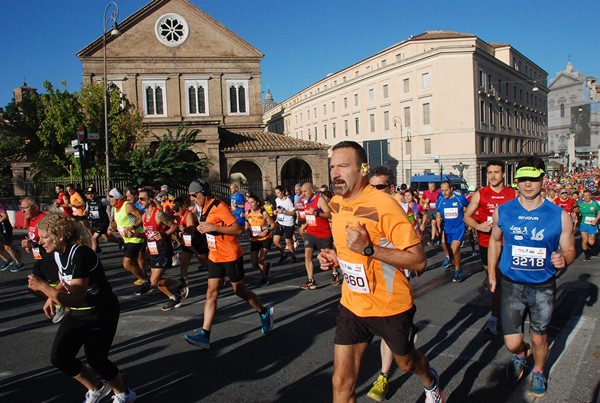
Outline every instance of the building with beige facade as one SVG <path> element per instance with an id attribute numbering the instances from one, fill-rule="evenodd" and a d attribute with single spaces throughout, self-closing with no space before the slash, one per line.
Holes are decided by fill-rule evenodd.
<path id="1" fill-rule="evenodd" d="M 269 131 L 281 133 L 294 138 L 321 142 L 332 145 L 344 140 L 353 140 L 363 144 L 367 151 L 371 165 L 385 164 L 396 170 L 398 183 L 409 182 L 411 175 L 428 172 L 462 174 L 468 183 L 481 186 L 486 184 L 485 165 L 490 159 L 501 159 L 507 163 L 507 176 L 511 181 L 516 162 L 525 154 L 534 153 L 539 155 L 547 153 L 547 73 L 532 61 L 508 44 L 486 42 L 474 35 L 448 31 L 428 31 L 385 49 L 340 71 L 329 75 L 265 112 L 263 119 Z"/>
<path id="2" fill-rule="evenodd" d="M 104 81 L 104 50 L 106 54 L 108 82 L 116 85 L 141 112 L 144 124 L 153 135 L 160 137 L 169 129 L 175 132 L 180 125 L 201 131 L 193 150 L 199 158 L 207 157 L 211 162 L 209 178 L 214 181 L 240 180 L 254 183 L 250 190 L 267 193 L 278 184 L 301 179 L 309 179 L 317 183 L 327 182 L 327 146 L 306 140 L 287 138 L 275 133 L 265 133 L 262 115 L 260 63 L 264 54 L 187 0 L 153 0 L 117 25 L 121 35 L 100 37 L 76 54 L 83 64 L 83 83 L 95 83 Z M 145 141 L 152 142 L 156 137 L 150 136 Z"/>
<path id="3" fill-rule="evenodd" d="M 573 168 L 579 165 L 600 165 L 599 157 L 600 141 L 600 87 L 597 83 L 597 79 L 575 70 L 570 60 L 564 69 L 558 72 L 549 84 L 548 107 L 548 127 L 549 149 L 551 160 L 559 166 Z"/>

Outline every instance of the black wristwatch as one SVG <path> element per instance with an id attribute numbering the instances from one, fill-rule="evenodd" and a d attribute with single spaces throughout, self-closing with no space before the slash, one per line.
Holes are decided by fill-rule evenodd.
<path id="1" fill-rule="evenodd" d="M 372 244 L 370 244 L 363 250 L 363 254 L 368 257 L 372 256 L 374 253 L 374 249 Z"/>

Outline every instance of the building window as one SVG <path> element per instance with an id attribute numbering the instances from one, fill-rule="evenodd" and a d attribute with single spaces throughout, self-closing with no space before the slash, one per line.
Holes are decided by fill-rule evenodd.
<path id="1" fill-rule="evenodd" d="M 492 75 L 490 74 L 488 74 L 488 82 L 487 80 L 488 90 L 490 92 L 494 91 L 493 90 Z"/>
<path id="2" fill-rule="evenodd" d="M 370 128 L 370 132 L 373 133 L 375 132 L 375 116 L 374 114 L 370 114 L 369 116 Z"/>
<path id="3" fill-rule="evenodd" d="M 480 121 L 481 123 L 485 123 L 486 122 L 485 113 L 485 102 L 484 100 L 480 100 L 480 106 L 479 110 L 480 116 Z"/>
<path id="4" fill-rule="evenodd" d="M 344 133 L 347 138 L 349 134 L 349 127 L 348 120 L 344 120 Z"/>
<path id="5" fill-rule="evenodd" d="M 169 47 L 177 47 L 182 45 L 187 39 L 189 35 L 189 28 L 187 22 L 181 15 L 170 13 L 162 16 L 158 19 L 155 25 L 155 33 L 159 41 L 163 44 Z"/>
<path id="6" fill-rule="evenodd" d="M 357 107 L 359 106 L 359 99 L 358 94 L 354 94 L 354 106 Z"/>
<path id="7" fill-rule="evenodd" d="M 324 125 L 323 130 L 324 141 L 325 140 L 327 140 L 327 125 Z"/>
<path id="8" fill-rule="evenodd" d="M 386 99 L 389 97 L 389 87 L 386 83 L 384 86 L 383 84 L 383 98 Z"/>
<path id="9" fill-rule="evenodd" d="M 332 101 L 331 105 L 332 113 L 335 113 L 336 112 L 335 107 L 335 101 Z"/>
<path id="10" fill-rule="evenodd" d="M 333 138 L 336 138 L 336 123 L 334 123 L 336 122 L 332 123 L 332 134 Z"/>
<path id="11" fill-rule="evenodd" d="M 315 141 L 318 141 L 318 128 L 316 127 L 314 128 L 315 136 Z"/>
<path id="12" fill-rule="evenodd" d="M 485 75 L 483 71 L 481 70 L 479 70 L 479 81 L 478 81 L 480 89 L 485 87 L 485 81 L 484 83 L 485 77 Z"/>
<path id="13" fill-rule="evenodd" d="M 325 103 L 323 106 L 323 114 L 326 115 L 327 113 L 327 107 Z"/>
<path id="14" fill-rule="evenodd" d="M 249 115 L 249 100 L 247 96 L 248 90 L 248 80 L 237 80 L 235 81 L 227 81 L 229 100 L 229 114 L 234 115 Z"/>
<path id="15" fill-rule="evenodd" d="M 348 101 L 347 97 L 344 97 L 343 99 L 344 109 L 347 109 L 348 107 Z"/>
<path id="16" fill-rule="evenodd" d="M 500 106 L 499 109 L 499 123 L 501 127 L 504 127 L 505 122 L 504 121 L 504 111 L 502 106 Z"/>
<path id="17" fill-rule="evenodd" d="M 383 116 L 384 130 L 389 130 L 390 126 L 389 111 L 384 111 L 383 114 Z"/>
<path id="18" fill-rule="evenodd" d="M 369 89 L 368 94 L 369 98 L 369 102 L 372 103 L 375 101 L 375 96 L 374 89 Z"/>
<path id="19" fill-rule="evenodd" d="M 187 97 L 187 111 L 188 115 L 208 115 L 208 80 L 187 80 L 185 81 Z"/>
<path id="20" fill-rule="evenodd" d="M 307 112 L 307 120 L 310 120 L 310 109 L 308 109 Z"/>
<path id="21" fill-rule="evenodd" d="M 387 140 L 372 140 L 363 142 L 363 147 L 367 155 L 367 160 L 370 165 L 374 167 L 381 165 L 385 165 L 388 161 L 388 145 Z"/>
<path id="22" fill-rule="evenodd" d="M 565 117 L 565 106 L 562 102 L 560 105 L 560 116 L 561 118 Z"/>
<path id="23" fill-rule="evenodd" d="M 359 122 L 359 118 L 357 117 L 354 118 L 355 128 L 355 134 L 358 135 L 360 134 Z"/>
<path id="24" fill-rule="evenodd" d="M 480 139 L 480 152 L 482 153 L 486 153 L 486 138 L 483 136 L 481 136 Z"/>
<path id="25" fill-rule="evenodd" d="M 411 112 L 410 107 L 405 107 L 403 108 L 404 112 L 404 126 L 407 127 L 411 127 Z"/>
<path id="26" fill-rule="evenodd" d="M 382 68 L 386 66 L 387 63 L 386 59 L 383 59 L 381 62 L 381 66 Z"/>
<path id="27" fill-rule="evenodd" d="M 422 76 L 422 89 L 428 89 L 430 84 L 429 81 L 429 73 L 423 73 Z"/>
<path id="28" fill-rule="evenodd" d="M 424 140 L 424 153 L 427 154 L 431 154 L 431 139 L 429 138 L 425 139 Z"/>
<path id="29" fill-rule="evenodd" d="M 489 109 L 490 125 L 495 125 L 495 115 L 492 102 L 489 105 Z"/>
<path id="30" fill-rule="evenodd" d="M 431 123 L 430 120 L 430 105 L 429 103 L 425 103 L 422 105 L 423 111 L 423 123 L 424 125 L 428 125 Z"/>
<path id="31" fill-rule="evenodd" d="M 166 93 L 166 80 L 151 80 L 147 81 L 143 81 L 144 95 L 144 106 L 145 116 L 152 117 L 158 117 L 167 116 Z"/>
<path id="32" fill-rule="evenodd" d="M 409 78 L 405 78 L 403 81 L 403 89 L 404 93 L 408 93 L 410 90 L 410 83 Z"/>
<path id="33" fill-rule="evenodd" d="M 507 109 L 506 114 L 506 123 L 508 128 L 510 129 L 511 127 L 511 114 L 509 109 Z"/>

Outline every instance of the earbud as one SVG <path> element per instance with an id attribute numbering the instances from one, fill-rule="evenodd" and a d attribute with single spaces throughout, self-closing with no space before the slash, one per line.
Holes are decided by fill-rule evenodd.
<path id="1" fill-rule="evenodd" d="M 369 164 L 367 163 L 362 163 L 361 166 L 361 171 L 364 173 L 368 173 L 369 169 Z"/>

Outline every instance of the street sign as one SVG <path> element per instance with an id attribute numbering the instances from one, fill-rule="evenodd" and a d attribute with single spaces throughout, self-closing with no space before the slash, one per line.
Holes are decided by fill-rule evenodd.
<path id="1" fill-rule="evenodd" d="M 77 147 L 79 144 L 79 140 L 77 139 L 78 140 L 73 140 L 71 141 L 72 147 Z"/>
<path id="2" fill-rule="evenodd" d="M 80 152 L 78 151 L 77 150 L 74 154 L 75 157 L 78 158 L 80 157 Z"/>
<path id="3" fill-rule="evenodd" d="M 429 155 L 428 159 L 429 158 L 431 160 L 435 160 L 441 158 L 437 155 Z"/>
<path id="4" fill-rule="evenodd" d="M 87 135 L 88 140 L 99 140 L 100 138 L 100 137 L 99 133 L 88 133 L 88 137 Z"/>
<path id="5" fill-rule="evenodd" d="M 77 152 L 77 149 L 73 147 L 66 147 L 65 150 L 65 154 L 73 154 Z"/>

